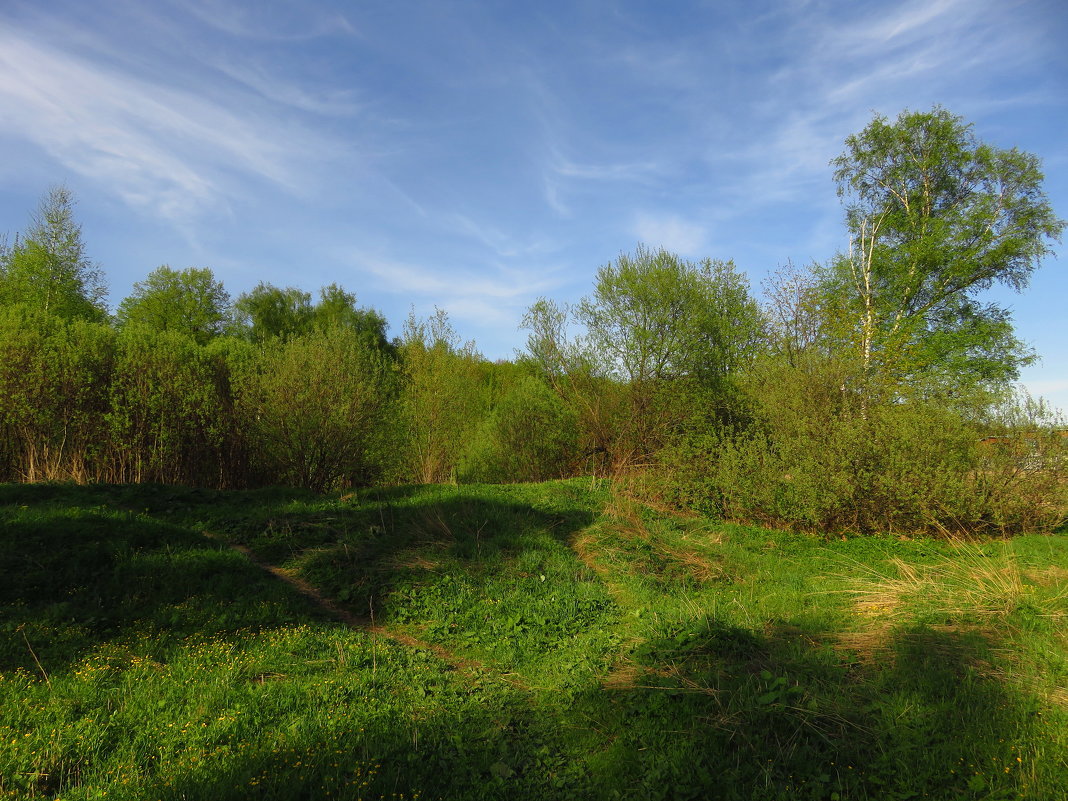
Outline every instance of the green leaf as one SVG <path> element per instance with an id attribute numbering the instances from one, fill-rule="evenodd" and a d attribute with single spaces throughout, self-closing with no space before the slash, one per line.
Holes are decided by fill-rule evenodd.
<path id="1" fill-rule="evenodd" d="M 502 779 L 508 779 L 515 775 L 515 771 L 503 761 L 499 761 L 492 765 L 490 769 L 491 773 L 495 776 Z"/>

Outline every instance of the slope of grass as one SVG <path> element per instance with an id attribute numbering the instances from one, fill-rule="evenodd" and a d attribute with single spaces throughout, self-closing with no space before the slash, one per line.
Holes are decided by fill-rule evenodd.
<path id="1" fill-rule="evenodd" d="M 509 798 L 938 799 L 1068 799 L 1068 626 L 1068 535 L 966 545 L 891 538 L 828 539 L 658 515 L 588 480 L 505 487 L 404 487 L 326 498 L 288 490 L 228 493 L 157 487 L 0 486 L 0 798 L 113 799 Z M 344 620 L 301 591 L 301 581 L 345 611 Z"/>

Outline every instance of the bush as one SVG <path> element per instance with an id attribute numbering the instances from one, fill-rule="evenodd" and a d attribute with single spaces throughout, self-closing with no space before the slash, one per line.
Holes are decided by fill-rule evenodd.
<path id="1" fill-rule="evenodd" d="M 336 325 L 288 340 L 273 340 L 265 344 L 251 368 L 240 380 L 240 413 L 249 436 L 256 462 L 266 480 L 322 491 L 340 485 L 367 484 L 381 471 L 384 460 L 382 438 L 386 419 L 395 401 L 397 382 L 395 366 L 389 356 L 363 336 Z"/>
<path id="2" fill-rule="evenodd" d="M 111 391 L 112 409 L 108 416 L 113 442 L 109 462 L 109 480 L 125 482 L 151 482 L 227 486 L 224 447 L 235 425 L 226 362 L 212 349 L 199 343 L 191 334 L 175 330 L 155 330 L 139 325 L 128 325 L 119 334 L 115 376 Z"/>
<path id="3" fill-rule="evenodd" d="M 107 443 L 105 420 L 114 351 L 114 333 L 104 324 L 77 319 L 68 321 L 20 304 L 0 309 L 0 423 L 5 437 L 1 456 L 7 473 L 2 479 L 27 481 L 58 480 L 88 481 L 99 477 L 101 453 Z"/>
<path id="4" fill-rule="evenodd" d="M 501 379 L 508 380 L 507 372 L 486 361 L 476 349 L 473 342 L 462 343 L 444 311 L 439 309 L 430 318 L 418 319 L 412 311 L 405 324 L 399 350 L 403 378 L 396 418 L 393 422 L 394 451 L 389 479 L 397 482 L 427 484 L 454 481 L 458 464 L 466 447 L 488 414 Z"/>
<path id="5" fill-rule="evenodd" d="M 1006 534 L 1055 525 L 1063 515 L 1062 444 L 1067 441 L 1050 433 L 1030 438 L 1047 444 L 1030 448 L 1031 461 L 1021 460 L 1018 447 L 994 448 L 982 444 L 982 429 L 955 409 L 933 400 L 903 400 L 862 385 L 859 374 L 846 363 L 811 359 L 796 367 L 772 361 L 757 367 L 746 381 L 754 422 L 740 431 L 705 431 L 690 435 L 663 454 L 676 501 L 725 518 L 807 530 L 952 534 Z"/>
<path id="6" fill-rule="evenodd" d="M 458 479 L 468 482 L 512 482 L 539 481 L 564 477 L 571 473 L 577 456 L 578 425 L 576 415 L 558 396 L 541 381 L 530 376 L 522 378 L 505 394 L 484 423 L 466 453 L 458 469 Z"/>

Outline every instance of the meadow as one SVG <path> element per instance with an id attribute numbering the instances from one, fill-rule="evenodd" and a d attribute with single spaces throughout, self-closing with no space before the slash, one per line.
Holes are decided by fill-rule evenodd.
<path id="1" fill-rule="evenodd" d="M 0 799 L 24 799 L 537 799 L 1068 799 L 1068 533 L 962 540 L 790 533 L 659 512 L 622 495 L 606 481 L 582 478 L 536 484 L 384 487 L 327 496 L 287 489 L 228 491 L 146 485 L 0 484 Z"/>

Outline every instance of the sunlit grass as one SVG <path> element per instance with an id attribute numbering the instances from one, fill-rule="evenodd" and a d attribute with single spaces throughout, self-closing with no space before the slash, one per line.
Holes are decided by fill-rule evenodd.
<path id="1" fill-rule="evenodd" d="M 1068 783 L 1068 638 L 1064 633 L 1068 540 L 1064 535 L 961 545 L 886 537 L 829 539 L 665 516 L 587 480 L 507 487 L 418 487 L 371 490 L 341 500 L 282 490 L 229 494 L 160 487 L 0 487 L 0 799 L 592 798 L 885 799 L 924 798 L 1061 798 Z M 237 542 L 268 564 L 308 583 L 352 615 L 351 626 L 227 546 Z"/>

